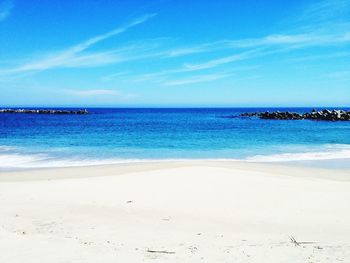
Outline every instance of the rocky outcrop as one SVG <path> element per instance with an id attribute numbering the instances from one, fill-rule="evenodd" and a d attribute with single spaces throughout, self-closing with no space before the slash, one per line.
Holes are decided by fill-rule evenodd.
<path id="1" fill-rule="evenodd" d="M 82 115 L 90 113 L 85 109 L 83 110 L 64 110 L 44 109 L 0 109 L 0 113 L 17 114 L 57 114 L 55 115 L 64 114 L 73 114 Z"/>
<path id="2" fill-rule="evenodd" d="M 285 120 L 299 120 L 304 119 L 303 115 L 298 113 L 292 112 L 281 112 L 278 111 L 274 112 L 268 112 L 258 113 L 260 114 L 256 115 L 262 119 L 268 119 Z"/>
<path id="3" fill-rule="evenodd" d="M 350 111 L 338 110 L 333 110 L 331 111 L 327 109 L 326 109 L 322 111 L 318 111 L 314 110 L 310 113 L 305 113 L 304 115 L 305 119 L 318 120 L 337 121 L 350 121 Z"/>
<path id="4" fill-rule="evenodd" d="M 282 112 L 278 111 L 270 112 L 269 111 L 265 112 L 243 113 L 239 116 L 244 117 L 253 117 L 255 116 L 261 119 L 276 120 L 312 120 L 335 121 L 350 121 L 350 111 L 340 110 L 333 110 L 325 109 L 321 111 L 317 111 L 316 109 L 313 109 L 312 112 L 306 113 L 300 113 L 285 111 L 287 112 Z"/>

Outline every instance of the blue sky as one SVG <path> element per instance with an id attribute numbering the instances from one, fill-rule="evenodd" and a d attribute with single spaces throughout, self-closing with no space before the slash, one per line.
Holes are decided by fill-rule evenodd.
<path id="1" fill-rule="evenodd" d="M 16 0 L 0 0 L 0 105 L 5 106 L 136 106 L 234 106 L 350 106 L 350 0 L 290 1 L 223 0 L 211 1 L 159 0 L 95 0 L 73 1 L 43 0 L 39 1 Z"/>

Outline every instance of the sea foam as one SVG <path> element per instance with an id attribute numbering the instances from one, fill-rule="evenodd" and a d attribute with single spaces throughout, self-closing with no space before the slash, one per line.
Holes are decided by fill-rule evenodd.
<path id="1" fill-rule="evenodd" d="M 71 167 L 88 166 L 98 165 L 117 164 L 129 163 L 146 162 L 176 161 L 187 160 L 201 160 L 203 159 L 178 159 L 174 158 L 154 159 L 136 159 L 108 158 L 100 159 L 77 157 L 54 157 L 47 154 L 40 154 L 14 153 L 15 148 L 1 146 L 0 155 L 0 169 L 13 169 L 46 168 Z M 276 154 L 264 155 L 256 155 L 238 159 L 236 158 L 209 158 L 203 160 L 232 161 L 261 162 L 277 162 L 300 161 L 336 160 L 337 159 L 350 159 L 350 145 L 338 145 L 323 145 L 320 149 L 304 152 L 288 152 Z"/>
<path id="2" fill-rule="evenodd" d="M 267 155 L 257 155 L 250 157 L 248 157 L 244 160 L 251 162 L 275 162 L 298 161 L 314 161 L 321 160 L 344 159 L 350 159 L 350 145 L 345 145 L 337 144 L 331 145 L 327 144 L 320 149 L 316 151 L 299 152 L 287 153 L 289 152 L 284 153 Z"/>

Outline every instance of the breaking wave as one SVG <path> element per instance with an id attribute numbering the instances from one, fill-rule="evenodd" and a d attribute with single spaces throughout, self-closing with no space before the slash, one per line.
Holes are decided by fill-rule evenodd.
<path id="1" fill-rule="evenodd" d="M 17 148 L 8 146 L 0 146 L 0 169 L 5 170 L 20 169 L 43 168 L 65 167 L 84 166 L 127 163 L 138 162 L 151 162 L 185 160 L 185 159 L 174 158 L 170 159 L 132 159 L 110 158 L 99 159 L 76 157 L 53 157 L 52 155 L 45 153 L 26 153 Z M 254 162 L 277 162 L 300 161 L 314 161 L 321 160 L 344 159 L 350 159 L 350 145 L 333 144 L 335 145 L 324 145 L 311 151 L 297 152 L 286 152 L 277 154 L 263 155 L 253 155 L 248 157 L 236 158 L 209 158 L 212 160 L 239 161 Z"/>
<path id="2" fill-rule="evenodd" d="M 325 145 L 316 150 L 304 152 L 291 152 L 293 153 L 288 152 L 284 153 L 267 155 L 257 155 L 249 157 L 244 160 L 251 162 L 277 162 L 300 161 L 313 161 L 322 160 L 345 159 L 350 159 L 350 145 L 340 144 L 336 144 L 332 145 Z"/>

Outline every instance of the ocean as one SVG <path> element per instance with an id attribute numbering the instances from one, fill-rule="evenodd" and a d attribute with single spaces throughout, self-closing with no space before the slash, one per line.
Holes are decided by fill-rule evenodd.
<path id="1" fill-rule="evenodd" d="M 163 160 L 194 159 L 205 159 L 238 160 L 250 162 L 273 162 L 350 159 L 350 122 L 335 122 L 300 120 L 261 120 L 257 118 L 238 117 L 242 112 L 268 111 L 278 110 L 274 108 L 114 108 L 91 108 L 88 115 L 47 115 L 25 114 L 0 114 L 0 170 L 25 168 L 58 167 Z M 311 108 L 279 108 L 280 111 L 289 111 L 302 112 L 311 111 Z M 236 118 L 225 118 L 228 116 L 236 116 Z"/>

